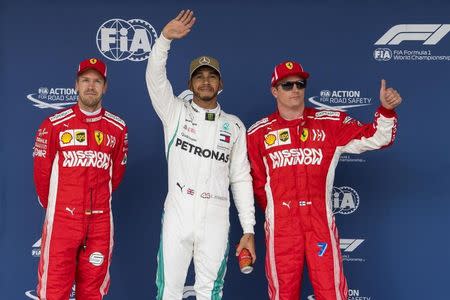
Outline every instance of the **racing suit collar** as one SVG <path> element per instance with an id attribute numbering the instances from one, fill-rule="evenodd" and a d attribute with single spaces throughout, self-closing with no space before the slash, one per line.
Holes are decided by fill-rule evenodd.
<path id="1" fill-rule="evenodd" d="M 195 113 L 205 115 L 203 114 L 210 113 L 214 114 L 218 116 L 219 116 L 221 112 L 221 108 L 219 103 L 217 103 L 217 106 L 213 109 L 205 109 L 199 106 L 193 101 L 191 99 L 190 103 L 192 108 Z"/>
<path id="2" fill-rule="evenodd" d="M 304 125 L 306 121 L 306 117 L 308 114 L 309 109 L 305 107 L 305 108 L 301 117 L 297 119 L 291 120 L 287 120 L 285 119 L 280 115 L 278 109 L 275 113 L 275 117 L 277 118 L 279 124 L 283 126 L 288 127 L 302 126 Z"/>
<path id="3" fill-rule="evenodd" d="M 99 113 L 94 115 L 85 115 L 80 109 L 79 105 L 77 104 L 75 104 L 72 108 L 77 118 L 83 122 L 88 123 L 97 122 L 101 120 L 105 112 L 105 109 L 102 107 Z"/>

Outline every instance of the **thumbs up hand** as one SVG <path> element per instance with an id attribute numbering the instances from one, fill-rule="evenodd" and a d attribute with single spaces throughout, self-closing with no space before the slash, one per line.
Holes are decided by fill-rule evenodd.
<path id="1" fill-rule="evenodd" d="M 402 100 L 401 96 L 400 95 L 395 89 L 391 88 L 386 88 L 386 80 L 382 79 L 381 81 L 380 94 L 380 101 L 382 106 L 387 109 L 392 110 L 394 109 L 401 104 Z"/>

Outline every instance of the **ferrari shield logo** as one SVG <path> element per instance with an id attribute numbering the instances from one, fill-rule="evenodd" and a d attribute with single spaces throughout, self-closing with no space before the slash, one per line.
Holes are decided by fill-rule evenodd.
<path id="1" fill-rule="evenodd" d="M 96 141 L 99 146 L 102 143 L 104 136 L 102 132 L 98 130 L 96 130 L 94 134 L 95 138 Z"/>
<path id="2" fill-rule="evenodd" d="M 309 132 L 307 128 L 303 128 L 302 133 L 300 137 L 300 139 L 303 143 L 304 142 L 308 139 Z"/>

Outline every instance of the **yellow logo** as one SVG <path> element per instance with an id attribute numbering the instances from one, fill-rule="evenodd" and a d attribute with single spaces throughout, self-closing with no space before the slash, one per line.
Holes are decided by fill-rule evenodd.
<path id="1" fill-rule="evenodd" d="M 273 134 L 269 134 L 265 136 L 265 143 L 270 146 L 271 145 L 273 145 L 274 144 L 276 140 L 276 136 Z"/>
<path id="2" fill-rule="evenodd" d="M 286 68 L 288 68 L 290 71 L 293 67 L 293 63 L 291 62 L 286 62 L 285 64 Z"/>
<path id="3" fill-rule="evenodd" d="M 67 144 L 71 142 L 72 140 L 72 135 L 68 132 L 66 132 L 62 134 L 61 139 L 61 140 L 63 144 Z"/>
<path id="4" fill-rule="evenodd" d="M 94 134 L 95 138 L 96 141 L 99 146 L 102 143 L 103 139 L 104 136 L 102 132 L 98 130 L 96 130 Z"/>
<path id="5" fill-rule="evenodd" d="M 303 143 L 304 142 L 307 140 L 309 133 L 308 129 L 307 128 L 303 128 L 302 133 L 300 137 L 300 139 Z"/>
<path id="6" fill-rule="evenodd" d="M 92 64 L 96 64 L 97 63 L 97 59 L 93 58 L 92 58 L 88 61 Z"/>
<path id="7" fill-rule="evenodd" d="M 279 135 L 280 139 L 283 142 L 287 142 L 285 141 L 289 140 L 289 131 L 282 131 Z"/>
<path id="8" fill-rule="evenodd" d="M 75 132 L 75 139 L 79 142 L 81 143 L 85 141 L 86 139 L 86 135 L 84 131 L 78 131 L 80 132 Z"/>

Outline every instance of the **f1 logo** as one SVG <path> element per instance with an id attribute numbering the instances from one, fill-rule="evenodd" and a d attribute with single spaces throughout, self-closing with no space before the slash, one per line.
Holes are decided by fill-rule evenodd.
<path id="1" fill-rule="evenodd" d="M 394 26 L 387 31 L 380 39 L 375 42 L 375 45 L 398 45 L 404 41 L 424 41 L 422 45 L 436 45 L 450 30 L 450 24 L 400 24 Z"/>
<path id="2" fill-rule="evenodd" d="M 366 240 L 362 239 L 340 239 L 340 249 L 344 251 L 345 252 L 352 252 L 360 245 Z"/>

